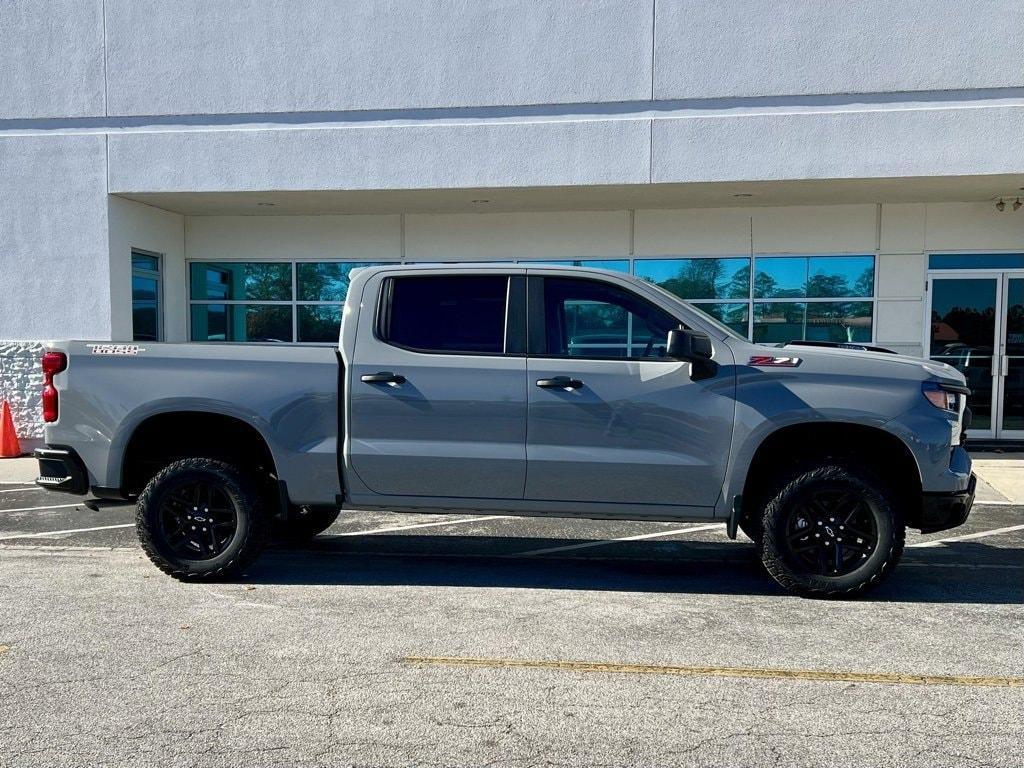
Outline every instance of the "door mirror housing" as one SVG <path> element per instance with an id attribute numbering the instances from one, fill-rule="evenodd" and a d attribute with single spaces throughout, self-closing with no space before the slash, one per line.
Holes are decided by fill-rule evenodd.
<path id="1" fill-rule="evenodd" d="M 712 361 L 713 347 L 710 337 L 705 333 L 681 328 L 669 330 L 666 347 L 666 357 L 692 363 L 691 378 L 695 380 L 705 378 L 713 375 L 717 365 Z"/>
<path id="2" fill-rule="evenodd" d="M 674 329 L 669 331 L 666 348 L 666 356 L 676 359 L 692 362 L 709 361 L 713 354 L 713 347 L 709 336 L 702 332 L 683 329 Z"/>

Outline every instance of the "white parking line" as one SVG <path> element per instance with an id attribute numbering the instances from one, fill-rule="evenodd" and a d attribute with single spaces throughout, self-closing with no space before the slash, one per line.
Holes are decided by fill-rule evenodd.
<path id="1" fill-rule="evenodd" d="M 6 509 L 0 508 L 0 514 L 14 512 L 37 511 L 78 507 L 83 506 L 83 503 L 56 505 L 18 508 Z"/>
<path id="2" fill-rule="evenodd" d="M 45 538 L 67 534 L 136 527 L 133 522 L 128 524 L 123 524 L 64 530 L 0 536 L 0 541 L 19 539 Z"/>
<path id="3" fill-rule="evenodd" d="M 508 519 L 512 516 L 483 516 L 466 519 L 439 521 L 427 523 L 398 526 L 376 529 L 346 532 L 331 535 L 324 538 L 368 535 L 382 533 L 415 529 L 478 522 L 489 520 Z"/>
<path id="4" fill-rule="evenodd" d="M 1021 502 L 1006 500 L 1007 501 L 992 500 L 988 501 L 975 501 L 972 507 L 991 506 L 1024 506 Z"/>
<path id="5" fill-rule="evenodd" d="M 724 523 L 715 523 L 717 524 L 702 525 L 618 538 L 556 547 L 546 548 L 515 553 L 511 556 L 520 557 L 583 549 L 610 545 L 615 543 L 657 538 L 682 533 L 696 532 L 715 529 L 724 528 Z"/>
<path id="6" fill-rule="evenodd" d="M 465 519 L 438 521 L 434 522 L 376 529 L 346 532 L 324 537 L 328 538 L 369 535 L 388 532 L 475 522 L 499 519 L 506 519 L 510 516 L 484 516 Z M 114 525 L 31 533 L 27 534 L 0 535 L 0 541 L 19 539 L 44 538 L 68 534 L 135 527 L 134 523 Z M 9 510 L 1 510 L 10 512 L 60 508 L 58 507 L 38 507 Z M 79 505 L 61 505 L 65 507 Z"/>
<path id="7" fill-rule="evenodd" d="M 908 546 L 917 548 L 934 547 L 946 543 L 973 540 L 982 538 L 1020 530 L 1024 530 L 1024 525 L 1016 525 L 964 535 L 917 543 Z"/>
<path id="8" fill-rule="evenodd" d="M 37 491 L 41 491 L 46 490 L 37 486 L 27 486 L 23 487 L 6 487 L 0 488 L 0 493 L 21 492 L 39 490 Z"/>

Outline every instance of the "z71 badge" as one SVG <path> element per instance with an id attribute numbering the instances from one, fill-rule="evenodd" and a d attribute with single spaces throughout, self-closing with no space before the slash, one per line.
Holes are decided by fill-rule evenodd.
<path id="1" fill-rule="evenodd" d="M 145 348 L 142 348 L 137 345 L 127 344 L 91 344 L 87 345 L 93 355 L 126 355 L 133 356 L 146 351 Z"/>

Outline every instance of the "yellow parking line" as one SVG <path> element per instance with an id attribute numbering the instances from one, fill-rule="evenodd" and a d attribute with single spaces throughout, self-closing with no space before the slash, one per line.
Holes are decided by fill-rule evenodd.
<path id="1" fill-rule="evenodd" d="M 406 663 L 426 665 L 495 668 L 553 669 L 562 671 L 669 675 L 693 677 L 720 677 L 890 684 L 923 685 L 945 685 L 975 687 L 1001 687 L 1024 688 L 1024 677 L 929 675 L 790 669 L 703 666 L 673 666 L 570 661 L 459 657 L 426 657 L 408 656 L 401 660 Z"/>

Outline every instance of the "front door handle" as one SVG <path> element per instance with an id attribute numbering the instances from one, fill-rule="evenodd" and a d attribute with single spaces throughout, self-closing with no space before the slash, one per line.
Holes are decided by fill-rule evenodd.
<path id="1" fill-rule="evenodd" d="M 363 382 L 373 384 L 377 384 L 400 385 L 406 383 L 406 378 L 402 375 L 393 373 L 389 371 L 386 371 L 373 374 L 364 374 L 359 379 Z"/>
<path id="2" fill-rule="evenodd" d="M 536 382 L 536 386 L 541 388 L 573 390 L 581 388 L 585 384 L 581 380 L 565 376 L 555 376 L 557 377 L 538 379 Z"/>

